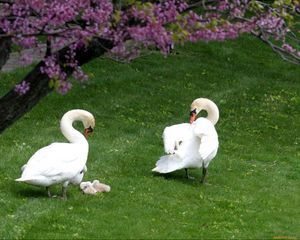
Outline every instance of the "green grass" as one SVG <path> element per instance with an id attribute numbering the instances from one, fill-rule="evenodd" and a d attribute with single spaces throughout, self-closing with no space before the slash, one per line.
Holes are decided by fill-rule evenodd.
<path id="1" fill-rule="evenodd" d="M 166 59 L 157 52 L 140 58 L 130 64 L 121 64 L 105 59 L 98 59 L 85 66 L 85 70 L 93 75 L 90 81 L 82 85 L 75 83 L 73 90 L 65 96 L 54 93 L 43 99 L 35 108 L 2 134 L 0 140 L 1 159 L 0 164 L 0 238 L 55 239 L 70 238 L 74 239 L 111 238 L 159 239 L 216 238 L 226 239 L 231 238 L 246 239 L 299 238 L 300 234 L 300 167 L 299 163 L 300 125 L 300 68 L 282 61 L 266 46 L 255 39 L 244 37 L 235 42 L 189 44 L 176 50 Z M 48 199 L 45 190 L 41 188 L 14 182 L 20 175 L 20 168 L 36 150 L 55 141 L 65 141 L 59 130 L 59 120 L 65 112 L 74 108 L 83 108 L 93 113 L 96 119 L 96 127 L 93 136 L 89 139 L 90 149 L 85 180 L 99 179 L 113 188 L 110 193 L 91 196 L 81 194 L 78 187 L 72 186 L 68 189 L 68 200 Z M 203 186 L 199 182 L 201 171 L 192 169 L 191 174 L 196 180 L 186 180 L 184 170 L 165 175 L 153 175 L 151 171 L 163 150 L 161 135 L 165 126 L 188 121 L 189 104 L 197 97 L 207 97 L 215 101 L 220 110 L 220 120 L 217 126 L 220 144 L 219 152 L 209 167 L 208 184 Z M 22 69 L 13 73 L 1 75 L 0 94 L 5 94 L 29 69 Z M 60 194 L 60 186 L 55 186 L 52 191 Z M 83 129 L 81 125 L 76 124 L 77 128 Z"/>

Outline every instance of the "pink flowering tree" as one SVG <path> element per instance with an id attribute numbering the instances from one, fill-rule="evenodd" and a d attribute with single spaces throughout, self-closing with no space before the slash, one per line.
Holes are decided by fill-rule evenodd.
<path id="1" fill-rule="evenodd" d="M 129 61 L 139 56 L 140 50 L 147 48 L 156 49 L 166 56 L 175 47 L 188 41 L 194 42 L 201 41 L 222 41 L 226 39 L 234 39 L 243 33 L 253 34 L 267 44 L 283 58 L 293 63 L 300 64 L 300 55 L 297 24 L 300 9 L 298 0 L 255 1 L 241 0 L 160 0 L 154 1 L 146 0 L 14 0 L 0 0 L 0 48 L 2 42 L 11 42 L 21 49 L 31 48 L 44 53 L 44 59 L 36 64 L 35 68 L 10 91 L 0 99 L 0 132 L 29 110 L 43 97 L 54 89 L 64 95 L 73 86 L 67 78 L 72 76 L 80 81 L 85 81 L 88 77 L 81 68 L 82 65 L 103 54 L 124 61 Z M 31 55 L 23 55 L 23 60 L 29 63 L 33 60 Z"/>

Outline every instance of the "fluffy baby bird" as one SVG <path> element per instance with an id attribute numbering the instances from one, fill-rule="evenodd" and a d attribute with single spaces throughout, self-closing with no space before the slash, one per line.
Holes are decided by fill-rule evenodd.
<path id="1" fill-rule="evenodd" d="M 99 182 L 99 180 L 95 180 L 91 183 L 90 181 L 85 182 L 81 182 L 80 187 L 83 193 L 87 194 L 94 195 L 98 192 L 110 192 L 111 188 L 110 186 Z"/>
<path id="2" fill-rule="evenodd" d="M 96 195 L 97 191 L 92 185 L 93 184 L 89 181 L 85 182 L 81 182 L 80 184 L 80 188 L 84 194 L 95 195 Z"/>
<path id="3" fill-rule="evenodd" d="M 94 180 L 92 184 L 93 188 L 96 189 L 97 192 L 110 192 L 111 188 L 110 186 L 99 182 L 99 180 Z"/>

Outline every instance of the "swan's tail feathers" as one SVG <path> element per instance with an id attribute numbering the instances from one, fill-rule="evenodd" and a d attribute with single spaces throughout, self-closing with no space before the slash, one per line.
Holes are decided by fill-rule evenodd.
<path id="1" fill-rule="evenodd" d="M 31 179 L 27 178 L 21 177 L 17 179 L 15 179 L 15 181 L 20 182 L 28 182 L 36 179 L 29 178 Z"/>
<path id="2" fill-rule="evenodd" d="M 157 161 L 156 166 L 154 169 L 152 169 L 153 172 L 164 173 L 168 173 L 182 168 L 182 161 L 180 157 L 176 154 L 171 154 L 173 155 L 167 155 L 160 157 L 161 158 Z"/>
<path id="3" fill-rule="evenodd" d="M 44 180 L 43 178 L 37 177 L 30 177 L 32 178 L 25 177 L 21 177 L 17 179 L 15 179 L 15 181 L 20 182 L 25 182 L 31 184 L 35 184 L 40 182 Z"/>
<path id="4" fill-rule="evenodd" d="M 21 172 L 23 172 L 25 169 L 27 165 L 28 164 L 24 164 L 21 168 Z"/>
<path id="5" fill-rule="evenodd" d="M 25 182 L 27 180 L 25 179 L 21 177 L 22 178 L 15 179 L 15 181 L 20 182 Z"/>

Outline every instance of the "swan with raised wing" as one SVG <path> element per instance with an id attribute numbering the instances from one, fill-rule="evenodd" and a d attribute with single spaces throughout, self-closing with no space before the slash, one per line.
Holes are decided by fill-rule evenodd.
<path id="1" fill-rule="evenodd" d="M 74 109 L 65 113 L 61 120 L 60 124 L 61 132 L 69 141 L 69 143 L 58 143 L 56 142 L 40 149 L 34 154 L 22 168 L 22 176 L 15 181 L 22 182 L 34 185 L 46 187 L 47 192 L 49 197 L 51 197 L 50 188 L 51 185 L 62 183 L 62 198 L 67 199 L 66 194 L 68 183 L 78 184 L 81 182 L 83 175 L 86 170 L 86 164 L 88 155 L 89 147 L 87 139 L 88 135 L 93 131 L 95 124 L 95 120 L 92 114 L 87 111 L 79 109 Z M 84 135 L 75 129 L 71 124 L 76 121 L 81 121 L 85 127 Z"/>
<path id="2" fill-rule="evenodd" d="M 219 110 L 216 104 L 212 101 L 206 98 L 198 98 L 193 101 L 191 105 L 190 116 L 190 124 L 186 123 L 173 125 L 165 128 L 163 134 L 164 148 L 167 155 L 162 156 L 156 163 L 156 167 L 152 171 L 160 173 L 169 173 L 181 169 L 185 169 L 187 178 L 188 176 L 188 169 L 193 168 L 202 168 L 203 170 L 201 181 L 203 184 L 207 173 L 207 169 L 212 159 L 216 156 L 219 144 L 218 139 L 218 135 L 214 126 L 218 122 L 219 116 Z M 197 115 L 203 110 L 207 111 L 207 118 L 201 117 L 196 120 Z"/>

